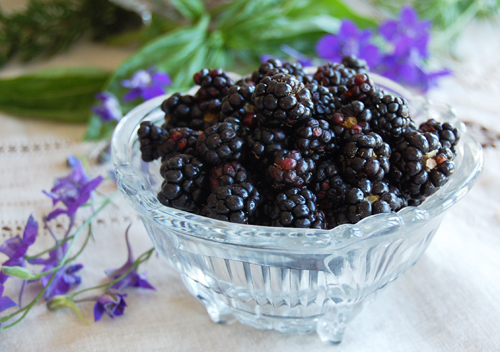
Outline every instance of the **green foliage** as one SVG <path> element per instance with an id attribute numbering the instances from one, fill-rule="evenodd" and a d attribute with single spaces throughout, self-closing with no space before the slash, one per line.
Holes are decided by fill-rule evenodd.
<path id="1" fill-rule="evenodd" d="M 0 8 L 0 67 L 16 56 L 20 61 L 28 61 L 38 58 L 48 57 L 67 50 L 73 43 L 84 35 L 88 35 L 91 39 L 99 41 L 128 29 L 140 26 L 142 22 L 137 14 L 123 9 L 107 1 L 99 0 L 53 0 L 47 1 L 31 0 L 25 11 L 8 16 L 2 13 Z"/>
<path id="2" fill-rule="evenodd" d="M 14 78 L 0 79 L 0 110 L 13 114 L 32 118 L 49 119 L 63 122 L 78 123 L 88 122 L 89 110 L 93 103 L 95 94 L 100 91 L 109 76 L 109 72 L 99 69 L 90 67 L 88 68 L 63 68 L 43 70 Z"/>

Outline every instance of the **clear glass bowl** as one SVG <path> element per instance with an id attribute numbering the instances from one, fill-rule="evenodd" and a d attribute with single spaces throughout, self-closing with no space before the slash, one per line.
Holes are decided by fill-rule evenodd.
<path id="1" fill-rule="evenodd" d="M 305 333 L 315 331 L 324 342 L 340 343 L 345 327 L 360 311 L 365 303 L 373 298 L 376 291 L 397 278 L 417 262 L 436 232 L 446 211 L 466 194 L 477 179 L 482 169 L 482 151 L 478 142 L 466 132 L 463 124 L 457 121 L 452 110 L 445 106 L 435 106 L 421 97 L 413 95 L 392 81 L 373 75 L 373 79 L 381 86 L 408 99 L 413 118 L 418 122 L 432 118 L 453 123 L 465 132 L 458 146 L 455 172 L 448 183 L 419 207 L 407 207 L 395 214 L 381 214 L 369 217 L 354 225 L 343 225 L 330 230 L 283 228 L 235 224 L 211 219 L 164 206 L 156 198 L 162 180 L 159 174 L 159 162 L 145 163 L 141 161 L 136 132 L 141 121 L 149 120 L 160 123 L 164 115 L 159 106 L 167 96 L 158 97 L 142 104 L 125 116 L 115 130 L 112 141 L 112 156 L 119 188 L 141 217 L 155 247 L 168 264 L 179 272 L 188 290 L 203 303 L 214 322 L 223 322 L 235 316 L 240 322 L 261 329 L 274 329 L 282 332 Z"/>

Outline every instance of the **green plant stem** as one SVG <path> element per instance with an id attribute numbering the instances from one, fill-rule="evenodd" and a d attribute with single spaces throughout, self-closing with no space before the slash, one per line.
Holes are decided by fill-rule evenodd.
<path id="1" fill-rule="evenodd" d="M 25 256 L 25 259 L 29 261 L 30 260 L 35 259 L 59 247 L 63 244 L 69 241 L 74 238 L 74 234 L 63 239 L 57 244 L 45 250 L 34 255 L 29 256 Z"/>
<path id="2" fill-rule="evenodd" d="M 67 260 L 67 264 L 68 263 L 76 259 L 83 251 L 88 243 L 89 240 L 92 236 L 92 224 L 89 224 L 88 229 L 88 233 L 84 243 L 82 245 L 79 251 L 72 257 Z"/>
<path id="3" fill-rule="evenodd" d="M 92 290 L 104 288 L 109 289 L 110 287 L 124 278 L 133 270 L 138 268 L 140 264 L 141 264 L 148 260 L 154 252 L 155 250 L 153 247 L 138 257 L 134 262 L 122 275 L 108 283 L 88 288 L 78 291 L 69 296 L 69 299 L 73 300 L 76 296 L 81 294 Z"/>
<path id="4" fill-rule="evenodd" d="M 0 318 L 0 322 L 5 322 L 17 315 L 23 313 L 21 317 L 15 321 L 11 323 L 0 328 L 0 332 L 1 332 L 15 325 L 21 321 L 27 314 L 31 309 L 43 296 L 47 289 L 53 281 L 56 275 L 56 272 L 64 266 L 68 260 L 69 253 L 74 246 L 77 240 L 83 229 L 90 225 L 92 221 L 119 193 L 119 191 L 117 191 L 111 195 L 76 231 L 72 236 L 72 240 L 66 252 L 60 262 L 58 266 L 50 270 L 35 276 L 36 277 L 40 278 L 50 273 L 53 273 L 47 284 L 40 292 L 35 299 L 31 302 L 25 307 L 13 313 L 2 318 Z"/>

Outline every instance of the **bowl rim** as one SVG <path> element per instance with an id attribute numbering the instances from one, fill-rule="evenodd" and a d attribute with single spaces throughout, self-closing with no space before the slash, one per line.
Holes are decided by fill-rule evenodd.
<path id="1" fill-rule="evenodd" d="M 209 218 L 162 205 L 156 198 L 155 194 L 140 179 L 132 168 L 132 155 L 127 152 L 137 139 L 137 130 L 140 123 L 154 111 L 158 111 L 162 102 L 172 94 L 166 94 L 149 100 L 134 108 L 121 119 L 114 131 L 111 142 L 112 158 L 119 188 L 131 204 L 142 216 L 146 216 L 157 223 L 164 224 L 166 219 L 176 222 L 186 229 L 183 235 L 226 244 L 265 249 L 277 249 L 296 248 L 298 244 L 303 246 L 339 248 L 376 236 L 391 240 L 395 237 L 403 237 L 412 230 L 402 233 L 397 229 L 422 226 L 424 222 L 441 215 L 449 208 L 465 196 L 481 174 L 483 167 L 483 157 L 481 145 L 466 130 L 464 124 L 457 119 L 453 109 L 446 105 L 437 105 L 422 96 L 413 93 L 390 79 L 371 73 L 370 77 L 379 85 L 402 96 L 425 113 L 432 111 L 439 116 L 439 120 L 452 122 L 456 127 L 462 130 L 462 136 L 457 146 L 461 153 L 457 156 L 455 173 L 448 183 L 419 206 L 409 206 L 395 213 L 372 215 L 355 224 L 344 224 L 329 230 L 288 228 L 243 224 L 237 224 Z M 126 177 L 134 179 L 136 183 L 132 192 L 125 192 Z M 385 231 L 381 232 L 380 224 L 384 224 Z M 127 136 L 126 143 L 121 140 Z"/>

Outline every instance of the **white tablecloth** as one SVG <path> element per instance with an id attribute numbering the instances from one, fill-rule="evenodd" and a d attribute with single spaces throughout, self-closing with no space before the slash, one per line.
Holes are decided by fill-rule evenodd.
<path id="1" fill-rule="evenodd" d="M 485 170 L 477 184 L 467 197 L 449 211 L 433 241 L 418 263 L 405 274 L 382 291 L 347 328 L 343 343 L 335 347 L 323 344 L 316 335 L 287 335 L 272 331 L 260 331 L 238 323 L 218 325 L 211 322 L 202 305 L 188 293 L 177 274 L 156 256 L 143 268 L 157 291 L 129 290 L 125 315 L 114 319 L 106 317 L 94 324 L 92 313 L 93 303 L 80 304 L 83 314 L 92 324 L 86 327 L 71 310 L 51 312 L 40 302 L 23 322 L 0 335 L 0 351 L 192 351 L 327 351 L 500 351 L 500 149 L 488 146 L 485 150 Z M 85 126 L 70 126 L 10 117 L 0 114 L 0 218 L 1 226 L 0 241 L 20 233 L 30 213 L 39 219 L 50 210 L 51 202 L 41 191 L 50 189 L 54 178 L 68 173 L 64 158 L 70 153 L 87 153 L 93 146 L 79 142 Z M 462 61 L 451 63 L 456 75 L 442 80 L 440 86 L 428 94 L 435 100 L 449 103 L 456 108 L 459 118 L 481 124 L 493 131 L 492 136 L 500 132 L 500 47 L 498 39 L 500 23 L 469 26 L 457 47 Z M 79 261 L 84 264 L 82 289 L 104 281 L 104 269 L 117 268 L 125 262 L 126 252 L 123 234 L 128 224 L 132 221 L 131 237 L 136 256 L 152 246 L 144 228 L 133 210 L 120 199 L 97 218 L 95 228 L 95 243 L 91 243 Z M 24 67 L 14 63 L 0 74 L 7 75 L 42 66 L 53 66 L 65 63 L 73 65 L 93 63 L 114 67 L 130 52 L 82 43 L 68 53 L 48 62 Z M 52 238 L 44 232 L 32 248 L 34 252 L 51 244 Z M 12 296 L 19 288 L 12 280 L 4 293 Z M 23 302 L 28 302 L 36 287 L 30 286 Z M 102 189 L 110 193 L 114 185 L 108 184 Z M 92 169 L 96 173 L 105 171 L 105 166 Z"/>

